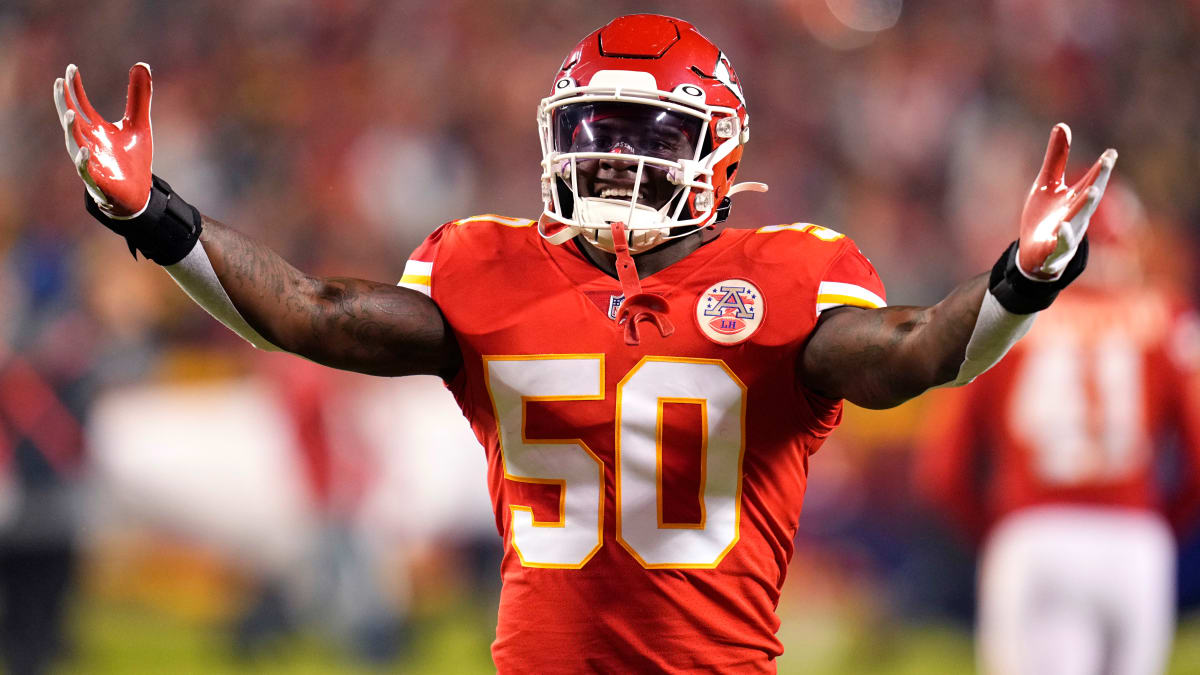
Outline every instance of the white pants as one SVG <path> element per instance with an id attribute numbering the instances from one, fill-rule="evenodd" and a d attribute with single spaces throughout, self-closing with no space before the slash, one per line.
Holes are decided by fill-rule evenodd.
<path id="1" fill-rule="evenodd" d="M 1148 675 L 1164 672 L 1174 631 L 1176 549 L 1171 531 L 1160 516 L 1146 511 L 1110 508 L 1051 506 L 1026 509 L 1001 521 L 989 537 L 980 563 L 978 653 L 982 672 L 992 675 Z"/>

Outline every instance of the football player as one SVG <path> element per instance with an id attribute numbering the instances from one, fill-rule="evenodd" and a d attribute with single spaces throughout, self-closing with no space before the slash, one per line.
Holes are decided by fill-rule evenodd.
<path id="1" fill-rule="evenodd" d="M 132 67 L 125 118 L 111 125 L 91 108 L 74 65 L 53 86 L 70 156 L 86 186 L 88 210 L 143 255 L 163 266 L 198 303 L 257 347 L 289 351 L 330 366 L 378 375 L 437 374 L 446 381 L 485 449 L 496 524 L 505 548 L 494 662 L 501 672 L 771 672 L 781 649 L 776 612 L 806 484 L 808 459 L 840 421 L 843 398 L 874 409 L 896 405 L 934 386 L 966 383 L 993 364 L 1085 266 L 1085 232 L 1117 156 L 1111 149 L 1074 185 L 1062 180 L 1071 136 L 1065 124 L 1054 127 L 1043 166 L 1027 198 L 1017 238 L 994 266 L 931 307 L 886 307 L 883 285 L 868 259 L 842 233 L 807 223 L 718 230 L 736 193 L 766 186 L 734 182 L 751 129 L 743 90 L 728 58 L 686 21 L 655 15 L 631 15 L 595 30 L 569 52 L 536 112 L 543 151 L 541 182 L 544 210 L 536 220 L 486 214 L 440 226 L 411 256 L 398 285 L 304 275 L 260 244 L 201 214 L 151 172 L 150 69 L 143 63 Z"/>
<path id="2" fill-rule="evenodd" d="M 929 410 L 918 466 L 918 486 L 973 539 L 983 541 L 978 578 L 978 655 L 984 673 L 1079 673 L 1150 674 L 1164 672 L 1174 631 L 1175 531 L 1187 532 L 1200 505 L 1200 323 L 1194 310 L 1171 294 L 1144 282 L 1137 241 L 1148 236 L 1140 204 L 1130 187 L 1114 182 L 1090 229 L 1093 269 L 1055 303 L 1005 360 L 967 389 L 941 394 Z M 1170 462 L 1161 457 L 1174 435 L 1182 456 Z M 1173 464 L 1178 485 L 1163 486 L 1161 468 Z"/>

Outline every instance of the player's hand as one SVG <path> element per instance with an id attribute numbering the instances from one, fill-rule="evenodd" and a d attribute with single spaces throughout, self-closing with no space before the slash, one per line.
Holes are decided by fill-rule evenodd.
<path id="1" fill-rule="evenodd" d="M 67 151 L 89 194 L 106 214 L 116 219 L 128 219 L 141 213 L 148 203 L 152 184 L 151 171 L 153 144 L 150 116 L 152 85 L 150 66 L 139 62 L 130 69 L 126 108 L 123 118 L 114 124 L 104 120 L 91 105 L 84 91 L 78 70 L 73 63 L 67 67 L 65 77 L 56 79 L 53 89 L 56 108 L 65 136 Z"/>
<path id="2" fill-rule="evenodd" d="M 1117 150 L 1107 149 L 1088 172 L 1073 185 L 1065 185 L 1064 174 L 1069 152 L 1071 134 L 1068 125 L 1060 123 L 1053 128 L 1043 165 L 1026 201 L 1021 218 L 1018 251 L 1018 267 L 1027 277 L 1038 280 L 1054 280 L 1060 276 L 1075 253 L 1086 232 L 1090 218 L 1098 206 L 1117 158 Z"/>

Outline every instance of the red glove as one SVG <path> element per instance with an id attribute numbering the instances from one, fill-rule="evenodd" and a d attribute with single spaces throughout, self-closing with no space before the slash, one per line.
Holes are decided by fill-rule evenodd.
<path id="1" fill-rule="evenodd" d="M 130 69 L 126 109 L 123 118 L 115 124 L 107 122 L 94 110 L 85 93 L 75 64 L 67 66 L 65 78 L 56 79 L 53 90 L 56 108 L 64 131 L 67 150 L 90 195 L 105 214 L 116 219 L 128 219 L 139 215 L 148 205 L 152 183 L 151 172 L 153 153 L 153 142 L 150 115 L 152 84 L 150 67 L 144 63 L 138 63 Z"/>
<path id="2" fill-rule="evenodd" d="M 1043 165 L 1026 201 L 1021 218 L 1018 251 L 1018 267 L 1025 276 L 1040 281 L 1056 280 L 1061 275 L 1074 255 L 1086 232 L 1090 218 L 1098 205 L 1117 157 L 1116 149 L 1108 149 L 1079 181 L 1069 187 L 1064 185 L 1064 174 L 1069 152 L 1071 134 L 1068 125 L 1060 123 L 1053 128 Z"/>

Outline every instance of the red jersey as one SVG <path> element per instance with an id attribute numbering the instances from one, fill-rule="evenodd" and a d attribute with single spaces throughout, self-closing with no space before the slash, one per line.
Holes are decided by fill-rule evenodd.
<path id="1" fill-rule="evenodd" d="M 1029 334 L 996 366 L 962 390 L 948 391 L 937 397 L 927 416 L 931 427 L 921 452 L 920 485 L 976 535 L 1009 513 L 1028 506 L 1050 503 L 1128 507 L 1164 511 L 1179 526 L 1192 519 L 1200 493 L 1197 466 L 1200 462 L 1200 401 L 1196 395 L 1196 365 L 1200 342 L 1196 316 L 1155 290 L 1102 291 L 1086 287 L 1071 287 L 1037 318 Z M 1180 501 L 1166 505 L 1155 475 L 1154 455 L 1169 432 L 1177 435 L 1186 453 Z"/>
<path id="2" fill-rule="evenodd" d="M 542 240 L 533 221 L 481 215 L 441 226 L 412 255 L 400 284 L 430 294 L 447 319 L 463 354 L 463 366 L 449 385 L 487 454 L 490 494 L 504 547 L 501 597 L 493 659 L 500 672 L 770 672 L 781 647 L 775 610 L 786 571 L 806 483 L 808 458 L 841 420 L 841 402 L 813 394 L 797 377 L 798 358 L 821 310 L 838 305 L 882 306 L 884 289 L 872 266 L 847 237 L 808 223 L 724 232 L 667 269 L 642 279 L 643 290 L 666 298 L 676 333 L 666 338 L 644 323 L 640 346 L 628 346 L 614 318 L 621 299 L 621 284 L 587 261 L 572 242 L 556 247 Z"/>

